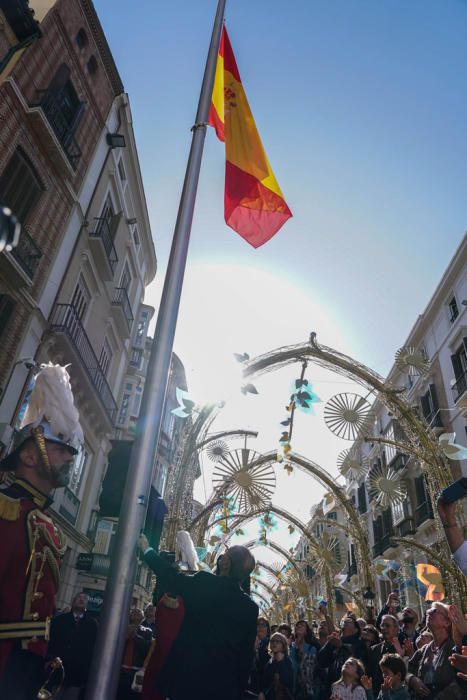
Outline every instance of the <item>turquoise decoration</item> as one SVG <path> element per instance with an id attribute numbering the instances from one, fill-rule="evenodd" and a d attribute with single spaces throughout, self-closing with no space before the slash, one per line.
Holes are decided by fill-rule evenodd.
<path id="1" fill-rule="evenodd" d="M 314 404 L 323 402 L 322 401 L 313 390 L 311 382 L 305 379 L 296 379 L 292 385 L 291 390 L 292 390 L 291 401 L 295 403 L 296 408 L 304 413 L 314 415 Z"/>
<path id="2" fill-rule="evenodd" d="M 195 404 L 193 401 L 188 398 L 188 392 L 178 387 L 176 389 L 176 396 L 179 406 L 171 411 L 172 415 L 182 418 L 186 418 L 191 415 Z"/>
<path id="3" fill-rule="evenodd" d="M 195 547 L 198 557 L 201 562 L 203 562 L 207 554 L 207 550 L 208 551 L 206 547 Z"/>

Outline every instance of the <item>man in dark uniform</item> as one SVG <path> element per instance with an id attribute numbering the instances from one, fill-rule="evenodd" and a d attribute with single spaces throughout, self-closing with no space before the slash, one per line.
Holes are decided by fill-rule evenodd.
<path id="1" fill-rule="evenodd" d="M 255 566 L 255 559 L 247 548 L 240 546 L 231 547 L 218 559 L 218 576 L 202 571 L 191 576 L 178 573 L 148 545 L 146 538 L 142 535 L 139 542 L 145 561 L 158 577 L 163 576 L 167 586 L 167 592 L 182 596 L 185 608 L 185 615 L 178 634 L 172 645 L 165 662 L 155 682 L 155 690 L 165 697 L 176 700 L 240 700 L 247 686 L 254 653 L 258 607 L 241 588 L 241 584 L 251 573 Z"/>
<path id="2" fill-rule="evenodd" d="M 0 471 L 14 471 L 15 481 L 0 493 L 0 700 L 36 700 L 38 692 L 45 680 L 45 658 L 47 654 L 50 620 L 54 612 L 56 592 L 58 588 L 60 558 L 64 551 L 64 537 L 46 511 L 52 502 L 48 494 L 54 489 L 67 486 L 70 468 L 83 437 L 78 413 L 74 404 L 68 373 L 60 366 L 44 365 L 38 374 L 23 421 L 12 451 L 0 464 Z"/>

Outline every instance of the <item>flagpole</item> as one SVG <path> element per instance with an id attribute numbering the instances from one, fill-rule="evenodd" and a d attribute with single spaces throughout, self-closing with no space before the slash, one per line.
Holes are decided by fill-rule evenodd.
<path id="1" fill-rule="evenodd" d="M 144 522 L 153 473 L 154 458 L 159 435 L 185 269 L 203 150 L 224 16 L 226 0 L 218 0 L 217 9 L 202 84 L 190 150 L 160 305 L 137 427 L 137 434 L 132 450 L 114 548 L 90 675 L 85 700 L 112 700 L 115 696 L 118 682 L 137 563 L 136 542 Z"/>

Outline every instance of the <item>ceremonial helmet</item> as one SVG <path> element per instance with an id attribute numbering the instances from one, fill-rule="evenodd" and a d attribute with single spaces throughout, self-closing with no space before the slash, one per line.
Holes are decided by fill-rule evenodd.
<path id="1" fill-rule="evenodd" d="M 75 405 L 68 372 L 66 367 L 50 363 L 41 365 L 39 371 L 35 377 L 34 384 L 25 413 L 14 439 L 12 450 L 0 463 L 0 471 L 10 471 L 15 469 L 19 451 L 26 440 L 32 438 L 36 441 L 43 460 L 48 467 L 47 454 L 45 448 L 45 441 L 49 441 L 64 445 L 76 456 L 84 439 L 83 433 L 79 420 L 79 414 Z"/>

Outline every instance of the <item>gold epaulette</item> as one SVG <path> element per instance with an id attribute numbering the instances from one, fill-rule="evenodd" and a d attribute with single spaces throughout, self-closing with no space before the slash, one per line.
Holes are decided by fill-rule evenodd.
<path id="1" fill-rule="evenodd" d="M 0 519 L 11 521 L 17 521 L 20 515 L 21 503 L 20 499 L 12 498 L 3 494 L 0 490 Z"/>

